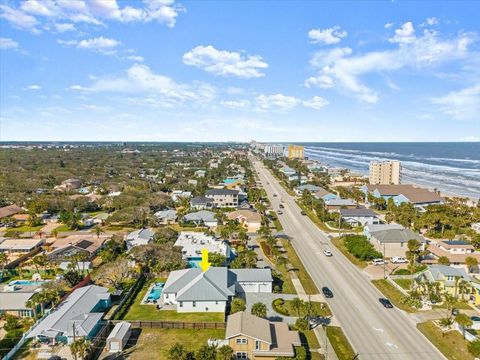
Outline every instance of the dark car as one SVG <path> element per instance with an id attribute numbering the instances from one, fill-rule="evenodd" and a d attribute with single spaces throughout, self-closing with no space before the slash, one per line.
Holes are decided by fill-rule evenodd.
<path id="1" fill-rule="evenodd" d="M 323 295 L 327 298 L 333 298 L 333 292 L 327 287 L 322 287 L 322 291 Z"/>
<path id="2" fill-rule="evenodd" d="M 306 216 L 307 215 L 305 211 L 303 209 L 301 212 L 301 215 Z"/>
<path id="3" fill-rule="evenodd" d="M 284 206 L 283 204 L 279 204 L 279 208 L 282 208 L 283 210 Z"/>
<path id="4" fill-rule="evenodd" d="M 379 302 L 386 308 L 393 308 L 393 305 L 392 304 L 388 299 L 384 298 L 379 298 Z"/>

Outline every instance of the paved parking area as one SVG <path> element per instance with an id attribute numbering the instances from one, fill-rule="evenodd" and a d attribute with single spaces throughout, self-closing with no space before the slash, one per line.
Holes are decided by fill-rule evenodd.
<path id="1" fill-rule="evenodd" d="M 384 269 L 383 265 L 369 265 L 363 270 L 373 279 L 383 279 L 384 275 Z M 409 264 L 397 264 L 387 263 L 386 266 L 386 274 L 388 275 L 395 271 L 399 269 L 407 268 Z"/>
<path id="2" fill-rule="evenodd" d="M 283 315 L 278 313 L 273 310 L 272 306 L 272 302 L 276 299 L 283 298 L 281 299 L 290 300 L 298 296 L 297 295 L 291 294 L 262 293 L 245 293 L 246 307 L 246 311 L 250 312 L 252 305 L 258 302 L 264 303 L 267 307 L 267 318 L 272 321 L 281 321 L 286 322 L 290 324 L 294 324 L 298 317 L 292 317 Z"/>

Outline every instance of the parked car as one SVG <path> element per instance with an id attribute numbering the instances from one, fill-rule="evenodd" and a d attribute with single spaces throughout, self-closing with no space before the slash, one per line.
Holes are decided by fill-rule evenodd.
<path id="1" fill-rule="evenodd" d="M 278 215 L 282 215 L 284 213 L 280 210 L 278 210 L 277 213 Z"/>
<path id="2" fill-rule="evenodd" d="M 322 292 L 326 299 L 327 298 L 333 298 L 333 292 L 327 287 L 322 287 Z"/>
<path id="3" fill-rule="evenodd" d="M 332 252 L 331 251 L 326 249 L 325 251 L 324 249 L 324 252 L 325 256 L 329 257 L 333 256 Z"/>
<path id="4" fill-rule="evenodd" d="M 398 256 L 395 256 L 391 258 L 391 262 L 395 264 L 406 263 L 408 263 L 408 260 L 406 258 Z"/>
<path id="5" fill-rule="evenodd" d="M 301 215 L 306 216 L 307 215 L 305 211 L 303 209 L 301 212 Z"/>
<path id="6" fill-rule="evenodd" d="M 379 302 L 386 308 L 393 308 L 393 305 L 392 304 L 388 299 L 384 298 L 379 298 Z"/>
<path id="7" fill-rule="evenodd" d="M 374 259 L 372 262 L 372 264 L 376 266 L 379 265 L 383 265 L 387 263 L 387 261 L 382 259 Z"/>
<path id="8" fill-rule="evenodd" d="M 279 204 L 279 208 L 282 208 L 283 210 L 284 206 L 283 204 Z"/>

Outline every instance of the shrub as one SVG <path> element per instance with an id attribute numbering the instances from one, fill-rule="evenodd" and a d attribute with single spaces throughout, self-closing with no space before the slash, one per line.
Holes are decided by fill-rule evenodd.
<path id="1" fill-rule="evenodd" d="M 407 269 L 400 269 L 396 270 L 393 274 L 394 275 L 411 275 L 411 271 Z"/>
<path id="2" fill-rule="evenodd" d="M 376 250 L 372 244 L 368 240 L 365 236 L 359 235 L 347 235 L 343 237 L 344 243 L 348 251 L 357 258 L 361 260 L 368 261 L 377 258 L 382 258 L 382 254 Z"/>
<path id="3" fill-rule="evenodd" d="M 476 341 L 469 342 L 467 346 L 468 347 L 468 351 L 475 357 L 480 357 L 480 340 L 474 340 Z"/>
<path id="4" fill-rule="evenodd" d="M 295 327 L 300 331 L 305 331 L 309 329 L 309 325 L 307 320 L 304 318 L 298 318 L 295 323 Z"/>
<path id="5" fill-rule="evenodd" d="M 414 296 L 403 296 L 400 301 L 404 304 L 415 308 L 421 308 L 422 304 L 420 299 Z"/>
<path id="6" fill-rule="evenodd" d="M 289 314 L 284 308 L 285 300 L 280 298 L 279 299 L 275 299 L 272 303 L 273 310 L 280 314 L 288 316 Z"/>
<path id="7" fill-rule="evenodd" d="M 234 298 L 231 303 L 231 314 L 233 314 L 237 312 L 243 311 L 246 309 L 245 300 L 241 298 Z"/>

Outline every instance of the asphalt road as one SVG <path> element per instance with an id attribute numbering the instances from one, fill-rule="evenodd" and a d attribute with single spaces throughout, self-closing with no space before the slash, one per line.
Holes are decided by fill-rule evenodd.
<path id="1" fill-rule="evenodd" d="M 383 295 L 375 288 L 366 274 L 352 264 L 334 246 L 330 244 L 327 235 L 318 228 L 307 216 L 302 216 L 300 209 L 291 196 L 287 193 L 264 165 L 252 158 L 252 162 L 275 210 L 279 210 L 279 204 L 283 200 L 284 208 L 279 218 L 284 228 L 286 234 L 292 238 L 292 243 L 307 270 L 319 289 L 324 286 L 328 286 L 333 292 L 334 298 L 326 300 L 361 360 L 372 359 L 376 360 L 390 359 L 394 360 L 421 359 L 435 360 L 445 358 L 416 328 L 414 321 L 409 315 L 398 309 L 386 309 L 377 301 Z M 323 253 L 324 248 L 332 251 L 333 257 L 326 257 Z"/>

